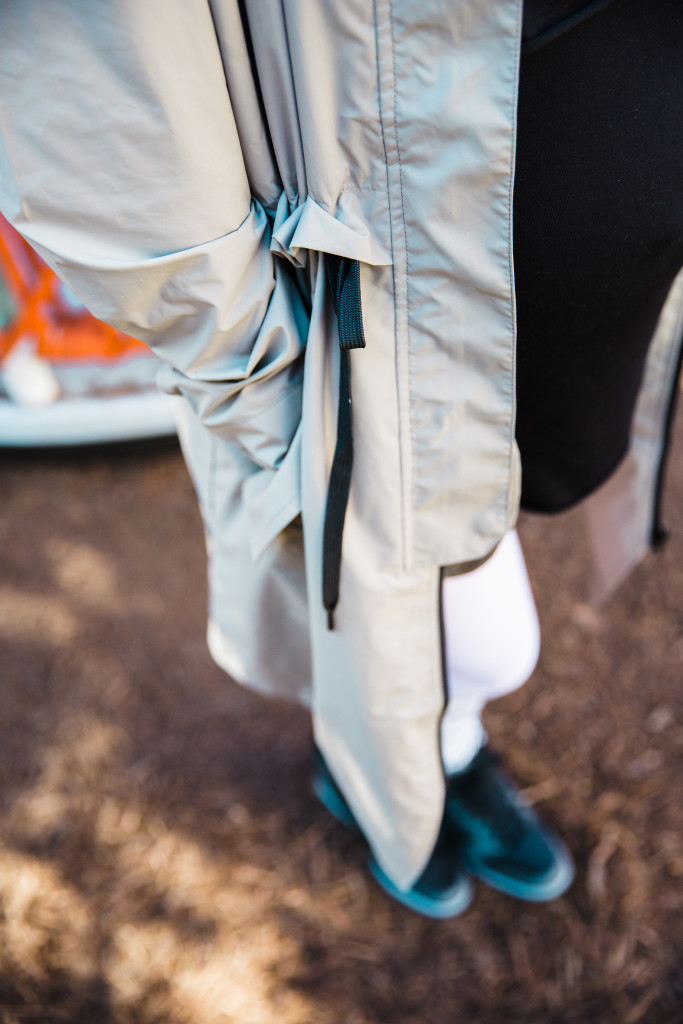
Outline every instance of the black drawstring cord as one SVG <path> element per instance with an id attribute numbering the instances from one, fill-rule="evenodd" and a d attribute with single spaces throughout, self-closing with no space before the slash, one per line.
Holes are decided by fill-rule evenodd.
<path id="1" fill-rule="evenodd" d="M 360 270 L 358 261 L 326 253 L 327 272 L 337 319 L 340 350 L 339 398 L 337 424 L 337 440 L 329 481 L 323 533 L 322 581 L 323 603 L 327 613 L 328 629 L 334 629 L 334 612 L 338 601 L 343 529 L 350 488 L 353 458 L 350 364 L 349 349 L 365 347 L 360 294 Z"/>

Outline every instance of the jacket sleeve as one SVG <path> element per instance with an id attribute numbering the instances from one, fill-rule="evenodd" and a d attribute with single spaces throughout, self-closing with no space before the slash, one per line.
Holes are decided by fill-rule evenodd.
<path id="1" fill-rule="evenodd" d="M 294 269 L 270 252 L 270 221 L 260 204 L 252 200 L 208 0 L 110 0 L 24 0 L 0 6 L 0 209 L 97 317 L 148 343 L 168 364 L 162 374 L 164 388 L 184 394 L 207 426 L 222 437 L 238 441 L 258 465 L 277 467 L 299 423 L 301 358 L 308 318 Z"/>

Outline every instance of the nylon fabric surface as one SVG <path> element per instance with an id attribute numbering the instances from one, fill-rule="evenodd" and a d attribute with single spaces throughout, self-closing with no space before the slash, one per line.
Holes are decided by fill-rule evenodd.
<path id="1" fill-rule="evenodd" d="M 515 442 L 515 299 L 512 269 L 512 201 L 521 20 L 520 0 L 423 0 L 366 0 L 238 3 L 227 0 L 114 0 L 104 9 L 85 0 L 27 0 L 0 6 L 0 207 L 96 315 L 147 341 L 167 363 L 166 384 L 184 403 L 183 443 L 200 497 L 209 553 L 211 651 L 239 682 L 310 704 L 317 741 L 381 867 L 399 888 L 409 888 L 425 867 L 439 830 L 445 794 L 437 730 L 444 699 L 439 622 L 440 567 L 485 559 L 515 521 L 519 496 L 519 457 Z M 320 594 L 324 514 L 339 395 L 339 346 L 324 268 L 326 253 L 358 261 L 367 349 L 349 352 L 353 385 L 355 451 L 340 570 L 340 599 L 329 632 Z M 661 408 L 663 374 L 648 364 L 648 409 Z M 656 352 L 663 367 L 671 364 L 672 343 L 665 339 Z"/>

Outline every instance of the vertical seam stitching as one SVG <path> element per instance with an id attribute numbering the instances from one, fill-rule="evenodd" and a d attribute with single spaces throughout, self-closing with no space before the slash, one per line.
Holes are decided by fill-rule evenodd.
<path id="1" fill-rule="evenodd" d="M 399 438 L 405 434 L 401 428 L 401 419 L 407 424 L 408 451 L 403 451 L 400 461 L 401 475 L 402 508 L 401 513 L 403 541 L 403 560 L 404 569 L 408 569 L 412 566 L 413 556 L 408 520 L 412 525 L 412 510 L 414 502 L 412 464 L 414 445 L 413 426 L 410 405 L 411 381 L 410 332 L 409 260 L 400 140 L 399 142 L 396 68 L 394 0 L 388 0 L 390 37 L 392 62 L 393 102 L 393 129 L 396 147 L 403 236 L 403 246 L 405 257 L 405 350 L 407 402 L 402 402 L 400 379 L 398 381 Z M 397 372 L 400 355 L 397 343 Z M 408 480 L 405 471 L 407 465 L 409 469 Z"/>

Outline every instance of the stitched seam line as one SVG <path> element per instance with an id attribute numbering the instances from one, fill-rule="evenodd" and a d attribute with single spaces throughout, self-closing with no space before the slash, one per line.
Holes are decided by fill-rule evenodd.
<path id="1" fill-rule="evenodd" d="M 400 460 L 402 501 L 401 513 L 403 540 L 403 559 L 404 567 L 407 571 L 412 565 L 413 557 L 409 534 L 410 530 L 408 520 L 412 521 L 412 510 L 415 498 L 414 483 L 410 470 L 414 448 L 413 426 L 410 405 L 411 384 L 410 331 L 409 258 L 400 141 L 399 143 L 396 65 L 394 34 L 395 25 L 393 0 L 389 0 L 389 17 L 392 65 L 393 95 L 393 129 L 396 147 L 401 205 L 401 216 L 405 262 L 405 351 L 407 402 L 403 403 L 399 376 L 398 385 L 399 438 L 403 438 L 407 419 L 408 452 L 402 447 Z M 397 375 L 399 368 L 400 352 L 397 344 Z M 409 480 L 405 479 L 406 466 L 409 471 Z M 396 271 L 394 271 L 394 289 L 396 286 Z"/>

